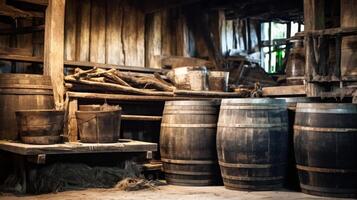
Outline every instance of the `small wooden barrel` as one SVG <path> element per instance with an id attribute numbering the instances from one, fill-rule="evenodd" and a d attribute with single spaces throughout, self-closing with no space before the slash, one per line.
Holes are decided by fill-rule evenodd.
<path id="1" fill-rule="evenodd" d="M 19 110 L 40 109 L 54 109 L 54 104 L 52 86 L 50 77 L 48 76 L 25 74 L 0 74 L 0 139 L 14 140 L 18 139 L 18 133 L 17 128 L 15 111 Z"/>
<path id="2" fill-rule="evenodd" d="M 24 110 L 20 111 L 16 111 L 16 119 L 17 121 L 19 134 L 22 142 L 29 144 L 36 144 L 43 145 L 60 143 L 61 139 L 60 135 L 63 134 L 64 118 L 64 111 L 48 110 Z"/>
<path id="3" fill-rule="evenodd" d="M 300 181 L 300 185 L 304 193 L 323 196 L 340 197 L 350 197 L 357 198 L 357 128 L 357 105 L 351 104 L 339 104 L 327 103 L 323 104 L 313 103 L 297 103 L 294 131 L 294 143 L 296 162 Z"/>
<path id="4" fill-rule="evenodd" d="M 118 142 L 120 134 L 121 110 L 120 108 L 115 110 L 107 111 L 76 111 L 76 117 L 78 126 L 80 141 L 84 143 L 113 143 Z"/>
<path id="5" fill-rule="evenodd" d="M 170 101 L 165 103 L 160 135 L 160 150 L 166 181 L 170 184 L 178 185 L 199 186 L 215 185 L 220 183 L 220 177 L 216 151 L 215 152 L 216 140 L 216 129 L 219 103 L 210 101 Z"/>
<path id="6" fill-rule="evenodd" d="M 222 101 L 218 123 L 217 134 L 217 149 L 219 162 L 222 176 L 225 187 L 229 189 L 246 190 L 268 190 L 281 187 L 283 183 L 286 169 L 288 136 L 288 117 L 286 104 L 284 100 L 272 99 L 226 99 Z"/>
<path id="7" fill-rule="evenodd" d="M 284 186 L 289 189 L 294 189 L 292 190 L 300 191 L 300 184 L 296 167 L 296 164 L 294 150 L 294 141 L 293 143 L 294 137 L 294 128 L 293 130 L 295 119 L 295 115 L 296 107 L 297 103 L 307 103 L 318 102 L 318 99 L 313 98 L 301 97 L 291 97 L 289 98 L 280 98 L 284 100 L 285 100 L 288 106 L 289 131 L 288 132 L 288 152 L 286 177 L 285 179 Z"/>
<path id="8" fill-rule="evenodd" d="M 286 69 L 286 76 L 287 84 L 290 85 L 303 85 L 304 83 L 305 69 L 305 49 L 303 45 L 303 41 L 296 41 L 295 40 L 294 45 L 289 54 L 289 56 Z"/>

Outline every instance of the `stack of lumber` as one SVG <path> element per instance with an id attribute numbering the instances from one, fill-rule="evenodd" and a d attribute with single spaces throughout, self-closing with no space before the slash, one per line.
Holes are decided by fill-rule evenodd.
<path id="1" fill-rule="evenodd" d="M 94 91 L 114 93 L 134 94 L 139 95 L 147 95 L 170 96 L 174 96 L 174 91 L 177 88 L 170 83 L 166 81 L 157 73 L 153 74 L 147 74 L 128 72 L 123 72 L 115 69 L 111 69 L 107 70 L 93 67 L 95 68 L 87 70 L 82 70 L 78 68 L 75 69 L 75 73 L 72 75 L 67 75 L 65 78 L 65 85 L 67 90 L 76 91 Z"/>

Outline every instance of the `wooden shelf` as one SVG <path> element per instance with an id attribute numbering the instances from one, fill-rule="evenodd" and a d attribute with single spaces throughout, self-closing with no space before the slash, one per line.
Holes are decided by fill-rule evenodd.
<path id="1" fill-rule="evenodd" d="M 3 150 L 22 155 L 56 154 L 69 154 L 92 153 L 99 153 L 122 152 L 138 152 L 157 151 L 157 143 L 152 143 L 139 141 L 129 140 L 122 140 L 122 142 L 114 143 L 82 143 L 78 142 L 70 143 L 59 144 L 47 145 L 36 145 L 26 144 L 15 142 L 0 140 L 0 149 Z"/>
<path id="2" fill-rule="evenodd" d="M 161 121 L 162 117 L 160 116 L 155 116 L 139 115 L 121 115 L 121 119 L 127 121 Z"/>
<path id="3" fill-rule="evenodd" d="M 263 90 L 263 96 L 303 96 L 301 95 L 305 96 L 306 94 L 306 86 L 304 85 L 295 85 L 291 86 L 282 86 L 268 87 L 264 87 Z"/>
<path id="4" fill-rule="evenodd" d="M 166 71 L 168 70 L 160 69 L 148 68 L 144 67 L 128 66 L 115 65 L 98 63 L 88 62 L 67 61 L 63 61 L 66 68 L 87 67 L 95 67 L 107 69 L 111 69 L 113 68 L 118 69 L 124 71 L 140 72 L 145 73 L 156 73 L 154 72 L 161 73 Z M 23 62 L 38 63 L 43 64 L 43 60 L 44 61 L 43 57 L 26 56 L 18 55 L 8 55 L 0 54 L 0 60 L 4 60 L 16 62 Z"/>

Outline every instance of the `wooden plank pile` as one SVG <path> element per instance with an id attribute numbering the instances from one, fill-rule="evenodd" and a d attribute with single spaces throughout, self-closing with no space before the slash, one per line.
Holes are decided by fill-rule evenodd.
<path id="1" fill-rule="evenodd" d="M 141 95 L 174 96 L 174 90 L 177 88 L 171 84 L 163 79 L 158 73 L 150 74 L 127 72 L 120 71 L 115 69 L 111 69 L 107 70 L 93 67 L 95 68 L 87 70 L 82 70 L 78 68 L 75 69 L 75 73 L 72 75 L 67 75 L 65 78 L 65 85 L 67 90 L 76 91 L 94 91 L 116 93 L 120 93 Z"/>

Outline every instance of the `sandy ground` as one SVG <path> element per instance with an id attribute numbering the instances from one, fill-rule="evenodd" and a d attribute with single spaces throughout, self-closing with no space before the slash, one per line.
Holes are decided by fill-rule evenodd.
<path id="1" fill-rule="evenodd" d="M 0 196 L 0 199 L 13 200 L 43 200 L 47 199 L 56 200 L 130 200 L 156 200 L 160 199 L 167 200 L 231 200 L 266 200 L 270 199 L 293 200 L 326 200 L 327 198 L 312 196 L 297 192 L 285 191 L 250 192 L 240 191 L 235 191 L 226 189 L 222 186 L 208 187 L 187 187 L 167 185 L 168 186 L 161 186 L 153 190 L 129 191 L 131 192 L 119 191 L 116 189 L 90 189 L 78 191 L 70 191 L 52 194 L 48 194 L 32 196 L 15 196 L 11 194 L 7 194 Z"/>

